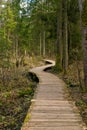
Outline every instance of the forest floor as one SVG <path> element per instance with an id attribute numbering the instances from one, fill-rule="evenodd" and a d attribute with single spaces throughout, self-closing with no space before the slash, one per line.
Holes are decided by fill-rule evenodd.
<path id="1" fill-rule="evenodd" d="M 84 88 L 83 80 L 84 82 L 83 76 L 84 78 L 83 73 L 83 66 L 82 62 L 78 62 L 78 66 L 77 67 L 77 63 L 75 63 L 69 66 L 69 70 L 68 68 L 67 75 L 65 76 L 62 75 L 64 74 L 60 74 L 60 78 L 61 76 L 62 78 L 67 84 L 68 89 L 70 94 L 69 93 L 70 97 L 71 98 L 75 101 L 75 103 L 79 110 L 80 114 L 81 115 L 83 120 L 86 124 L 87 126 L 87 93 L 85 93 Z"/>
<path id="2" fill-rule="evenodd" d="M 8 75 L 4 77 L 4 79 L 3 80 L 0 76 L 0 130 L 20 130 L 21 126 L 23 122 L 27 112 L 29 108 L 31 103 L 31 99 L 33 98 L 34 92 L 37 85 L 37 84 L 36 80 L 34 83 L 31 79 L 29 79 L 27 75 L 28 75 L 29 69 L 36 66 L 41 66 L 43 63 L 41 59 L 39 57 L 38 61 L 37 59 L 35 59 L 27 65 L 23 67 L 17 68 L 16 71 L 12 70 L 10 70 L 10 72 L 4 72 Z"/>
<path id="3" fill-rule="evenodd" d="M 82 62 L 79 62 L 78 65 L 80 66 L 77 66 L 77 63 L 72 64 L 70 65 L 66 75 L 63 75 L 63 73 L 56 73 L 55 68 L 54 68 L 50 70 L 48 70 L 48 71 L 53 73 L 57 75 L 59 77 L 64 80 L 67 85 L 67 87 L 69 91 L 69 97 L 67 98 L 71 99 L 72 97 L 72 99 L 75 103 L 79 110 L 80 114 L 81 115 L 83 120 L 86 124 L 87 126 L 87 93 L 84 93 L 84 90 L 82 90 L 82 85 L 84 88 L 83 81 L 83 76 L 84 78 L 83 73 L 83 66 Z"/>
<path id="4" fill-rule="evenodd" d="M 41 58 L 39 58 L 35 57 L 37 58 L 32 58 L 28 60 L 28 59 L 25 60 L 25 64 L 24 67 L 20 67 L 15 70 L 11 70 L 8 74 L 6 72 L 6 75 L 2 81 L 1 74 L 0 77 L 0 130 L 20 130 L 22 124 L 29 108 L 31 103 L 31 99 L 33 98 L 33 95 L 37 85 L 37 82 L 34 82 L 30 79 L 29 79 L 27 75 L 29 71 L 29 69 L 37 66 L 41 66 L 44 64 Z M 83 83 L 83 69 L 82 62 L 79 62 L 79 72 L 78 74 L 77 63 L 70 65 L 66 76 L 63 75 L 63 73 L 56 73 L 55 74 L 54 69 L 48 71 L 53 73 L 60 77 L 61 78 L 67 83 L 67 87 L 69 91 L 69 98 L 72 98 L 75 102 L 76 105 L 79 109 L 81 115 L 85 123 L 87 124 L 87 95 L 83 93 L 83 92 L 80 87 L 79 78 L 80 78 L 81 82 L 82 85 Z M 80 77 L 78 75 L 80 74 Z"/>

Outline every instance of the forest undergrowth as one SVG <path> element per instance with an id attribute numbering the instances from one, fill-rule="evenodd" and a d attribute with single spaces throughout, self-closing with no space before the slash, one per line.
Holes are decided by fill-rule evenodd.
<path id="1" fill-rule="evenodd" d="M 63 76 L 63 74 L 60 74 L 60 78 L 61 76 L 63 80 L 67 83 L 67 87 L 69 91 L 70 94 L 69 95 L 75 102 L 75 103 L 79 110 L 80 114 L 81 115 L 83 120 L 86 124 L 87 126 L 87 92 L 86 94 L 84 88 L 83 90 L 84 86 L 84 81 L 83 68 L 83 64 L 80 60 L 78 63 L 78 67 L 77 68 L 77 64 L 76 62 L 70 65 L 68 69 L 67 74 L 66 76 Z"/>
<path id="2" fill-rule="evenodd" d="M 4 78 L 5 78 L 3 82 L 2 77 L 0 77 L 0 130 L 20 130 L 26 115 L 29 108 L 31 104 L 31 100 L 33 97 L 37 84 L 37 82 L 36 81 L 32 81 L 28 76 L 29 69 L 35 66 L 38 66 L 43 64 L 43 63 L 40 58 L 39 60 L 34 59 L 31 66 L 27 65 L 27 64 L 22 67 L 16 68 L 16 70 L 12 69 L 6 74 Z"/>

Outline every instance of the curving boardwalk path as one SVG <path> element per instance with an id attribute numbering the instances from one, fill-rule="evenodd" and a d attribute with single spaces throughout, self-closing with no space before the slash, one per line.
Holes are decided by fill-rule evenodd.
<path id="1" fill-rule="evenodd" d="M 66 91 L 64 82 L 54 75 L 43 71 L 45 69 L 51 66 L 54 66 L 56 62 L 50 61 L 49 62 L 53 63 L 45 66 L 35 68 L 30 71 L 34 73 L 39 77 L 40 82 L 39 83 L 34 97 L 32 101 L 31 107 L 29 110 L 23 125 L 21 129 L 22 130 L 87 130 L 84 124 L 83 123 L 78 111 L 78 110 L 75 106 L 73 102 L 67 99 L 67 91 Z"/>

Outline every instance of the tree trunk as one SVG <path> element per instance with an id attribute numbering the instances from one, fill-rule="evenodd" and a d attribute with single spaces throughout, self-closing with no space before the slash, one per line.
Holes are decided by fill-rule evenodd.
<path id="1" fill-rule="evenodd" d="M 44 57 L 46 52 L 45 43 L 45 30 L 43 33 L 43 55 Z"/>
<path id="2" fill-rule="evenodd" d="M 40 34 L 40 57 L 42 54 L 42 44 L 41 33 Z"/>
<path id="3" fill-rule="evenodd" d="M 18 45 L 19 47 L 18 42 L 18 37 L 16 35 L 15 44 L 15 57 L 17 61 L 18 59 L 18 47 L 19 49 Z"/>
<path id="4" fill-rule="evenodd" d="M 27 56 L 27 52 L 25 48 L 24 53 L 24 55 Z"/>
<path id="5" fill-rule="evenodd" d="M 84 27 L 83 30 L 83 48 L 84 62 L 84 77 L 85 89 L 87 92 L 87 37 L 86 39 L 87 35 L 87 27 Z"/>
<path id="6" fill-rule="evenodd" d="M 80 25 L 82 33 L 82 44 L 83 52 L 83 56 L 84 70 L 84 79 L 85 89 L 87 93 L 87 27 L 85 26 L 84 28 L 82 25 L 82 13 L 83 9 L 82 4 L 83 0 L 78 0 L 79 7 L 80 15 Z"/>
<path id="7" fill-rule="evenodd" d="M 67 0 L 65 0 L 63 3 L 63 10 L 64 8 L 63 13 L 63 63 L 64 73 L 66 73 L 68 68 L 68 37 L 67 24 L 68 23 L 67 20 L 68 22 L 67 17 Z"/>
<path id="8" fill-rule="evenodd" d="M 62 53 L 63 55 L 62 51 L 63 53 L 62 39 L 62 0 L 60 0 L 60 2 L 58 6 L 57 15 L 58 13 L 57 20 L 57 44 L 56 42 L 57 46 L 56 44 L 57 47 L 56 52 L 57 50 L 56 55 L 56 67 L 61 70 L 62 68 L 62 60 L 63 56 Z"/>

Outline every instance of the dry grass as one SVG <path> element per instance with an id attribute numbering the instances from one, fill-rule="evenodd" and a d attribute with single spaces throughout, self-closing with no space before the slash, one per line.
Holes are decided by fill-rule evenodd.
<path id="1" fill-rule="evenodd" d="M 67 84 L 67 85 L 70 95 L 75 102 L 77 107 L 79 108 L 81 116 L 82 116 L 83 120 L 86 124 L 87 126 L 87 93 L 84 93 L 84 82 L 83 84 L 84 78 L 83 68 L 83 64 L 80 60 L 78 63 L 76 61 L 75 63 L 70 65 L 67 72 L 67 75 L 64 76 L 63 73 L 59 74 L 59 75 Z"/>
<path id="2" fill-rule="evenodd" d="M 30 64 L 27 64 L 21 67 L 14 69 L 10 69 L 10 71 L 7 71 L 7 69 L 4 69 L 4 75 L 0 75 L 0 130 L 20 130 L 22 124 L 26 115 L 28 109 L 29 109 L 31 102 L 32 96 L 33 98 L 34 91 L 36 87 L 36 82 L 33 82 L 26 77 L 28 76 L 26 76 L 29 71 L 30 68 L 44 64 L 41 58 L 40 57 L 36 58 L 32 57 L 34 58 L 28 59 L 26 60 L 30 60 L 26 62 Z"/>

